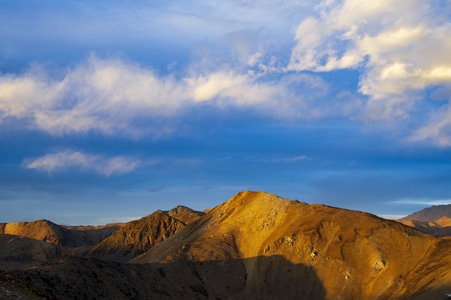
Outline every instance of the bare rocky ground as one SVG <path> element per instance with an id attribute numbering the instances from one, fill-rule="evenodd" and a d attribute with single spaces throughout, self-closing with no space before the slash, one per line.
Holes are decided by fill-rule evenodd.
<path id="1" fill-rule="evenodd" d="M 203 213 L 180 207 L 168 212 L 158 211 L 139 220 L 128 223 L 95 245 L 72 248 L 61 244 L 11 235 L 0 235 L 0 299 L 445 299 L 445 293 L 451 293 L 451 237 L 438 238 L 394 221 L 385 220 L 367 213 L 292 201 L 262 192 L 242 192 L 220 205 Z M 66 239 L 66 245 L 73 243 Z"/>

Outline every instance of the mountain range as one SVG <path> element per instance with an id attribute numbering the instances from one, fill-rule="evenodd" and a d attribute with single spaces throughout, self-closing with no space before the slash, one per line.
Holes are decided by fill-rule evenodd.
<path id="1" fill-rule="evenodd" d="M 290 200 L 263 192 L 240 192 L 216 207 L 200 212 L 181 206 L 169 211 L 157 211 L 141 219 L 124 224 L 113 224 L 96 227 L 64 227 L 45 220 L 26 223 L 8 223 L 0 226 L 0 299 L 443 299 L 451 290 L 451 236 L 436 237 L 404 224 L 408 222 L 434 222 L 443 228 L 447 228 L 447 216 L 425 221 L 406 219 L 396 221 L 383 219 L 368 213 Z"/>

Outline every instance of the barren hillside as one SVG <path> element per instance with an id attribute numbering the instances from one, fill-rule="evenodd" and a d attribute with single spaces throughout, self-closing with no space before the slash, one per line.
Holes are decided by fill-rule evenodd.
<path id="1" fill-rule="evenodd" d="M 164 242 L 131 262 L 136 263 L 170 263 L 174 265 L 181 261 L 201 262 L 242 260 L 242 265 L 237 267 L 235 278 L 246 278 L 244 286 L 237 295 L 244 298 L 260 297 L 276 299 L 282 296 L 293 299 L 302 294 L 316 295 L 323 294 L 325 298 L 360 299 L 368 298 L 395 299 L 412 297 L 434 292 L 440 294 L 451 289 L 451 258 L 449 249 L 450 239 L 439 239 L 419 232 L 396 222 L 382 219 L 370 214 L 318 205 L 310 205 L 284 199 L 261 192 L 244 192 L 238 194 L 225 203 L 212 210 L 199 221 L 186 227 Z M 208 274 L 217 274 L 213 269 L 207 273 L 201 268 L 198 272 L 204 280 L 208 290 L 215 290 L 216 280 L 210 278 Z"/>

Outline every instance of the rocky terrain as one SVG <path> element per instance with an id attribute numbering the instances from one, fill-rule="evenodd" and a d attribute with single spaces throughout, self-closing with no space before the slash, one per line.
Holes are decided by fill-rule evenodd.
<path id="1" fill-rule="evenodd" d="M 367 213 L 288 200 L 262 192 L 242 192 L 220 205 L 203 213 L 180 207 L 168 212 L 158 211 L 144 218 L 126 224 L 96 245 L 84 246 L 85 251 L 58 251 L 74 244 L 67 241 L 65 245 L 9 235 L 0 235 L 0 298 L 5 299 L 391 299 L 445 299 L 444 295 L 451 292 L 451 237 L 440 238 L 424 233 L 395 221 L 386 220 Z"/>

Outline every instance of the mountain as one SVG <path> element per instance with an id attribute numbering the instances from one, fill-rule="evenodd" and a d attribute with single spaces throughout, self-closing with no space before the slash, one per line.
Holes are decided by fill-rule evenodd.
<path id="1" fill-rule="evenodd" d="M 148 216 L 142 218 L 138 220 L 130 222 L 91 249 L 87 255 L 87 257 L 100 259 L 119 262 L 126 262 L 134 257 L 143 253 L 165 240 L 170 236 L 188 224 L 194 222 L 205 214 L 183 206 L 178 206 L 168 211 L 157 211 Z"/>
<path id="2" fill-rule="evenodd" d="M 417 212 L 415 212 L 401 219 L 402 220 L 411 220 L 423 222 L 432 222 L 439 219 L 443 217 L 446 217 L 451 218 L 451 204 L 447 204 L 449 205 L 440 205 L 429 207 Z"/>
<path id="3" fill-rule="evenodd" d="M 26 237 L 46 242 L 50 244 L 71 247 L 76 247 L 93 245 L 98 243 L 120 228 L 120 224 L 113 224 L 102 226 L 66 226 L 61 226 L 47 220 L 37 220 L 39 221 L 27 222 L 18 222 L 4 223 L 0 224 L 0 234 L 8 234 Z"/>
<path id="4" fill-rule="evenodd" d="M 451 236 L 451 205 L 440 205 L 438 206 L 433 206 L 414 213 L 398 220 L 399 222 L 404 224 L 415 228 L 423 232 L 434 235 L 440 237 L 447 236 Z"/>
<path id="5" fill-rule="evenodd" d="M 66 236 L 69 235 L 68 230 L 50 221 L 46 220 L 39 220 L 32 222 L 16 222 L 8 223 L 4 224 L 3 229 L 1 233 L 27 237 L 46 242 L 51 244 L 58 245 L 63 245 L 67 244 Z"/>
<path id="6" fill-rule="evenodd" d="M 135 221 L 130 222 L 97 245 L 86 255 L 89 257 L 112 261 L 125 262 L 134 257 L 145 252 L 154 246 L 158 244 L 185 226 L 184 223 L 159 211 Z"/>
<path id="7" fill-rule="evenodd" d="M 123 258 L 120 262 L 101 259 L 73 257 L 59 258 L 33 268 L 0 269 L 0 298 L 51 299 L 77 298 L 82 299 L 254 299 L 440 299 L 451 290 L 451 237 L 438 238 L 391 220 L 386 220 L 367 213 L 289 200 L 268 193 L 247 191 L 237 194 L 226 202 L 185 223 L 166 212 L 158 211 L 142 219 L 129 223 L 98 245 L 111 241 L 110 247 L 117 247 L 113 254 Z M 132 245 L 129 249 L 135 252 L 131 256 L 126 247 L 129 241 Z"/>
<path id="8" fill-rule="evenodd" d="M 131 261 L 133 263 L 164 263 L 175 266 L 181 261 L 207 262 L 216 261 L 244 261 L 236 268 L 237 277 L 246 278 L 245 287 L 239 292 L 240 297 L 249 298 L 254 295 L 276 299 L 280 294 L 287 298 L 294 298 L 298 295 L 309 295 L 315 298 L 323 293 L 326 298 L 340 297 L 349 298 L 400 298 L 423 293 L 428 289 L 441 288 L 441 284 L 433 276 L 440 274 L 447 287 L 451 289 L 451 271 L 442 266 L 451 266 L 450 239 L 441 240 L 419 232 L 396 222 L 382 219 L 370 214 L 319 205 L 310 205 L 284 199 L 261 192 L 245 192 L 236 195 L 227 202 L 210 211 L 205 217 L 181 230 L 166 241 Z M 214 290 L 216 278 L 210 280 L 208 274 L 216 274 L 215 270 L 201 268 L 197 271 L 204 278 L 206 285 L 213 284 L 208 290 Z M 307 285 L 300 284 L 311 280 L 315 282 Z"/>

